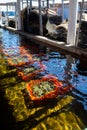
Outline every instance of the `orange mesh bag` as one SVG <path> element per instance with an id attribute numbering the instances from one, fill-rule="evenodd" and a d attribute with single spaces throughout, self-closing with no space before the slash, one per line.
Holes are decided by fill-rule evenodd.
<path id="1" fill-rule="evenodd" d="M 22 55 L 8 58 L 7 60 L 10 65 L 13 66 L 21 66 L 28 63 L 28 65 L 30 61 L 30 64 L 32 60 L 32 56 L 28 54 L 29 55 L 24 54 L 26 55 Z"/>
<path id="2" fill-rule="evenodd" d="M 18 76 L 21 76 L 24 81 L 31 80 L 33 78 L 39 73 L 45 70 L 46 69 L 45 65 L 44 65 L 40 62 L 36 62 L 32 61 L 30 65 L 30 62 L 28 66 L 28 64 L 23 66 L 24 67 L 17 68 Z"/>
<path id="3" fill-rule="evenodd" d="M 14 46 L 12 47 L 11 47 L 3 49 L 3 51 L 4 55 L 8 57 L 12 57 L 20 55 L 20 48 L 22 48 L 18 46 Z"/>
<path id="4" fill-rule="evenodd" d="M 14 46 L 16 47 L 10 47 L 3 50 L 3 52 L 7 59 L 7 62 L 12 66 L 20 66 L 28 63 L 32 61 L 32 55 L 28 52 L 27 54 L 27 49 L 26 51 L 24 47 Z"/>
<path id="5" fill-rule="evenodd" d="M 32 80 L 28 83 L 26 89 L 27 87 L 27 90 L 29 93 L 31 100 L 36 101 L 42 101 L 42 100 L 55 98 L 58 94 L 61 94 L 61 89 L 63 89 L 63 84 L 59 81 L 58 80 L 55 76 L 51 75 L 46 75 L 48 76 L 44 76 L 42 79 Z"/>

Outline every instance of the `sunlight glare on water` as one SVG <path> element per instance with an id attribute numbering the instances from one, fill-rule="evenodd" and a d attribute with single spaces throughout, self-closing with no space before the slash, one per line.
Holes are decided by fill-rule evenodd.
<path id="1" fill-rule="evenodd" d="M 3 34 L 2 39 L 3 44 L 3 48 L 7 48 L 15 46 L 20 46 L 20 39 L 19 35 L 16 34 L 14 38 L 13 32 L 12 34 L 11 32 L 9 36 L 9 32 L 5 30 L 2 29 Z"/>
<path id="2" fill-rule="evenodd" d="M 49 47 L 43 46 L 39 44 L 34 43 L 27 39 L 18 35 L 3 29 L 0 29 L 0 98 L 4 103 L 1 104 L 1 106 L 2 110 L 0 114 L 4 115 L 0 122 L 2 121 L 2 126 L 10 129 L 21 130 L 86 130 L 87 128 L 87 65 L 84 65 L 83 62 L 69 55 L 63 55 Z M 33 87 L 33 91 L 35 91 L 39 93 L 38 95 L 44 92 L 45 91 L 51 90 L 50 84 L 46 78 L 42 84 L 37 85 L 37 82 L 41 82 L 39 81 L 42 80 L 45 75 L 51 78 L 52 78 L 52 76 L 56 77 L 63 85 L 62 92 L 59 89 L 60 92 L 58 93 L 56 98 L 49 100 L 45 102 L 33 102 L 30 98 L 30 92 L 27 91 L 26 87 L 29 82 L 32 88 L 32 83 L 36 83 Z M 67 86 L 71 86 L 70 91 L 66 91 Z M 11 116 L 8 120 L 8 116 L 7 109 Z M 4 112 L 3 108 L 5 109 L 6 113 L 5 115 Z M 29 73 L 29 77 L 25 76 Z M 40 86 L 44 84 L 47 86 Z M 46 88 L 47 87 L 49 89 L 44 89 L 44 87 Z M 52 83 L 52 88 L 54 84 Z M 9 125 L 9 121 L 10 123 L 12 125 Z M 52 79 L 49 79 L 49 81 L 52 80 Z M 54 81 L 56 81 L 55 77 Z M 40 89 L 43 88 L 43 90 Z"/>

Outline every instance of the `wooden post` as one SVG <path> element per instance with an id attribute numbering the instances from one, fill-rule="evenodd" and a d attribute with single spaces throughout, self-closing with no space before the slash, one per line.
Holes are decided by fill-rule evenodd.
<path id="1" fill-rule="evenodd" d="M 29 10 L 29 5 L 28 0 L 27 1 L 27 16 L 28 18 Z"/>
<path id="2" fill-rule="evenodd" d="M 43 30 L 42 19 L 41 6 L 41 0 L 38 0 L 39 8 L 39 25 L 40 35 L 43 35 Z"/>
<path id="3" fill-rule="evenodd" d="M 69 13 L 68 24 L 68 28 L 67 41 L 68 44 L 75 46 L 76 30 L 77 17 L 78 5 L 78 0 L 70 0 L 69 7 Z"/>
<path id="4" fill-rule="evenodd" d="M 81 7 L 80 11 L 81 9 L 79 20 L 79 24 L 78 31 L 76 37 L 75 45 L 77 48 L 79 40 L 79 36 L 81 24 L 82 15 L 83 11 L 84 4 L 84 0 L 82 0 Z"/>
<path id="5" fill-rule="evenodd" d="M 64 4 L 63 0 L 62 1 L 62 23 L 64 20 Z"/>
<path id="6" fill-rule="evenodd" d="M 42 0 L 42 7 L 44 7 L 44 0 Z"/>
<path id="7" fill-rule="evenodd" d="M 18 29 L 17 16 L 18 18 L 17 13 L 17 3 L 15 3 L 15 28 Z"/>
<path id="8" fill-rule="evenodd" d="M 49 0 L 47 0 L 47 7 L 49 10 Z"/>
<path id="9" fill-rule="evenodd" d="M 28 0 L 26 1 L 27 3 L 27 28 L 29 32 L 29 18 L 28 20 L 29 13 L 29 5 Z"/>
<path id="10" fill-rule="evenodd" d="M 30 13 L 32 9 L 32 0 L 30 0 Z"/>
<path id="11" fill-rule="evenodd" d="M 17 14 L 18 20 L 18 28 L 16 29 L 21 30 L 22 26 L 21 28 L 21 15 L 20 4 L 20 0 L 17 0 L 17 12 L 18 16 Z"/>
<path id="12" fill-rule="evenodd" d="M 6 5 L 7 15 L 6 13 L 7 17 L 7 20 L 6 25 L 8 26 L 9 17 L 8 16 L 8 4 Z"/>

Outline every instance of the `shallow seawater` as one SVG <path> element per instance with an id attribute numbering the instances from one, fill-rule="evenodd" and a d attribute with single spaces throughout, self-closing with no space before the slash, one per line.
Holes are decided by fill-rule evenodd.
<path id="1" fill-rule="evenodd" d="M 87 128 L 87 67 L 86 60 L 84 64 L 81 60 L 80 60 L 70 56 L 71 55 L 63 55 L 49 47 L 44 46 L 40 44 L 33 43 L 33 42 L 25 38 L 13 33 L 3 29 L 0 29 L 0 116 L 0 130 L 6 129 L 17 130 L 86 130 Z M 33 102 L 30 98 L 29 93 L 26 88 L 27 85 L 31 80 L 34 81 L 42 79 L 45 75 L 50 75 L 54 76 L 62 83 L 64 88 L 67 86 L 72 86 L 70 90 L 61 94 L 58 94 L 55 99 L 50 99 L 44 102 L 44 101 L 40 103 Z M 28 77 L 25 76 L 26 72 L 32 74 Z M 25 71 L 23 70 L 27 68 Z"/>

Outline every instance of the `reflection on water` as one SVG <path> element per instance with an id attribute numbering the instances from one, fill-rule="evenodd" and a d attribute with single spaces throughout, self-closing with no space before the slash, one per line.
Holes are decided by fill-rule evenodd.
<path id="1" fill-rule="evenodd" d="M 87 126 L 87 67 L 83 62 L 68 55 L 64 56 L 57 52 L 47 47 L 44 47 L 38 44 L 35 44 L 28 40 L 24 38 L 21 38 L 18 34 L 14 34 L 11 32 L 1 29 L 0 30 L 0 105 L 0 114 L 2 118 L 0 119 L 1 125 L 0 124 L 1 129 L 21 130 L 84 130 Z M 39 79 L 46 75 L 50 75 L 49 74 L 56 76 L 60 82 L 61 81 L 64 85 L 64 87 L 69 86 L 73 86 L 74 88 L 62 95 L 58 95 L 55 99 L 51 99 L 41 103 L 36 103 L 31 101 L 29 97 L 29 94 L 26 89 L 27 84 L 31 79 L 36 80 L 34 79 Z M 26 73 L 27 73 L 31 74 L 35 69 L 35 72 L 33 76 L 27 80 L 22 79 L 22 74 L 21 72 L 19 76 L 18 74 L 18 70 L 19 68 L 24 69 L 24 66 L 26 66 Z M 44 67 L 43 71 L 39 71 L 39 73 L 38 74 L 36 69 L 37 67 L 32 69 L 28 68 L 34 63 L 32 62 L 37 63 L 36 62 L 44 65 Z"/>

